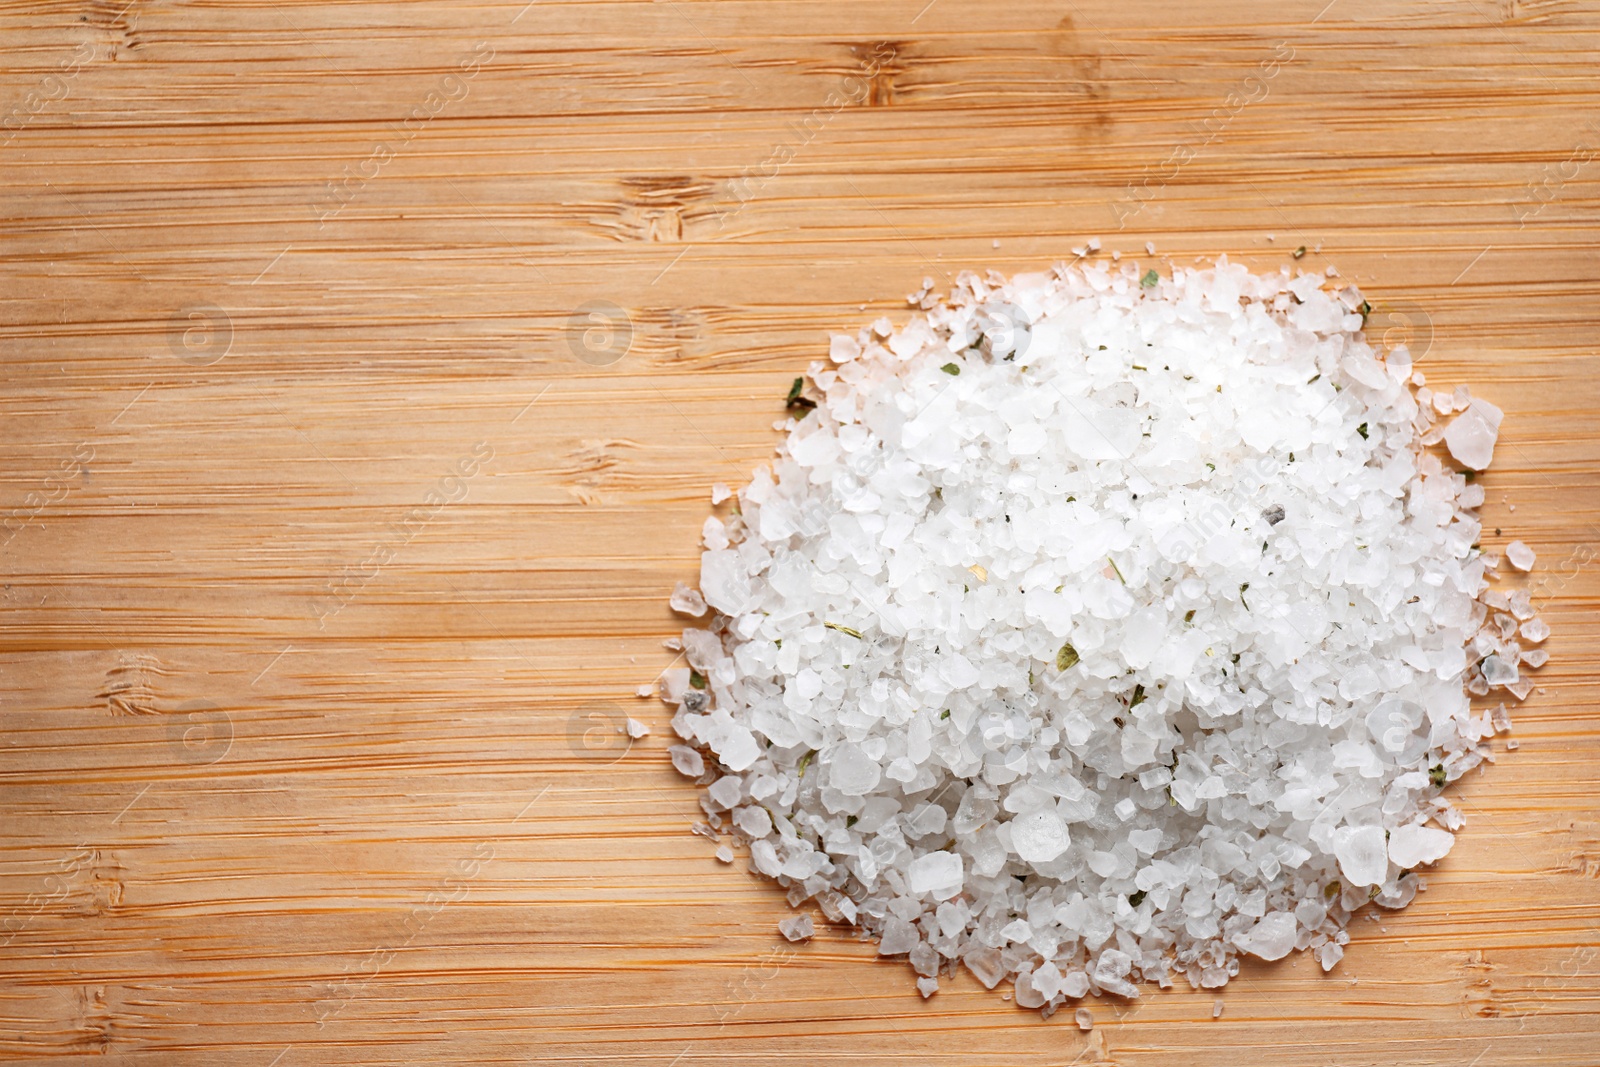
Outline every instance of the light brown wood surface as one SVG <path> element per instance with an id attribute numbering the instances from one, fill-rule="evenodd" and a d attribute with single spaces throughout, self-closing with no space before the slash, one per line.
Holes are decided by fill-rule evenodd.
<path id="1" fill-rule="evenodd" d="M 1600 570 L 1599 313 L 1600 4 L 1573 0 L 928 3 L 182 2 L 0 3 L 0 567 L 0 1055 L 23 1062 L 133 1064 L 823 1064 L 1600 1064 Z M 1355 926 L 1347 959 L 1326 977 L 1309 961 L 1247 965 L 1212 1022 L 1213 994 L 1180 990 L 1090 1005 L 1095 1031 L 1020 1010 L 964 973 L 924 1003 L 908 970 L 832 927 L 792 950 L 776 934 L 782 895 L 690 834 L 695 792 L 669 768 L 662 706 L 631 695 L 669 663 L 671 584 L 692 578 L 711 482 L 736 483 L 769 454 L 787 382 L 826 350 L 826 331 L 905 311 L 904 293 L 963 268 L 1041 269 L 1093 234 L 1110 249 L 1280 265 L 1295 247 L 1363 284 L 1393 340 L 1408 335 L 1433 381 L 1467 383 L 1507 411 L 1484 512 L 1486 548 L 1519 536 L 1535 548 L 1552 660 L 1515 719 L 1520 748 L 1459 786 L 1470 826 L 1412 908 Z M 595 300 L 624 309 L 627 354 L 604 367 L 576 356 L 607 339 L 574 311 Z M 602 728 L 629 713 L 655 729 L 629 751 Z"/>

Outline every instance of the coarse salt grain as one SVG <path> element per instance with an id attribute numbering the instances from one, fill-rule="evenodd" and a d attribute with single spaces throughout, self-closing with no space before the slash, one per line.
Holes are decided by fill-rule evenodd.
<path id="1" fill-rule="evenodd" d="M 1213 269 L 1157 272 L 1101 262 L 1011 278 L 962 274 L 948 299 L 913 294 L 921 313 L 897 331 L 887 319 L 831 341 L 829 364 L 815 364 L 776 464 L 758 471 L 728 519 L 707 520 L 700 586 L 711 620 L 680 643 L 707 690 L 689 689 L 683 667 L 661 677 L 683 745 L 668 749 L 680 772 L 699 779 L 715 759 L 707 817 L 726 807 L 756 870 L 879 938 L 879 954 L 908 956 L 925 997 L 940 965 L 959 960 L 990 989 L 1012 976 L 1017 1004 L 1049 1010 L 1092 991 L 1137 997 L 1140 981 L 1225 985 L 1241 952 L 1277 960 L 1308 941 L 1324 970 L 1339 962 L 1350 916 L 1369 901 L 1400 908 L 1421 886 L 1409 868 L 1443 858 L 1461 821 L 1438 790 L 1480 762 L 1498 722 L 1472 716 L 1465 688 L 1526 696 L 1514 603 L 1487 587 L 1475 512 L 1484 494 L 1419 447 L 1434 433 L 1464 467 L 1488 467 L 1502 413 L 1463 390 L 1431 393 L 1434 425 L 1412 391 L 1425 383 L 1399 348 L 1389 364 L 1364 341 L 1358 291 L 1327 292 L 1321 274 L 1252 274 L 1223 260 Z M 1549 629 L 1535 617 L 1519 623 L 1522 638 L 1541 641 Z"/>
<path id="2" fill-rule="evenodd" d="M 1506 557 L 1513 567 L 1524 572 L 1531 570 L 1534 564 L 1536 557 L 1532 549 L 1520 540 L 1515 540 L 1506 546 Z"/>

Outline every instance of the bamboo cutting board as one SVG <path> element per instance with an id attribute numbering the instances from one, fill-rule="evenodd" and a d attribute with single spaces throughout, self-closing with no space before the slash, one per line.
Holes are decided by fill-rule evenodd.
<path id="1" fill-rule="evenodd" d="M 16 1061 L 202 1065 L 409 1064 L 1600 1064 L 1600 698 L 1597 278 L 1600 3 L 1554 0 L 1158 4 L 929 2 L 381 3 L 60 0 L 0 3 L 0 355 L 0 603 L 0 1052 Z M 906 312 L 904 294 L 962 269 L 1041 270 L 1093 235 L 1129 255 L 1231 258 L 1339 271 L 1363 284 L 1389 341 L 1407 340 L 1434 382 L 1466 382 L 1507 411 L 1484 512 L 1486 549 L 1520 536 L 1540 553 L 1531 582 L 1554 631 L 1538 691 L 1514 711 L 1519 748 L 1457 788 L 1469 828 L 1409 910 L 1355 923 L 1347 959 L 1326 977 L 1308 960 L 1248 965 L 1220 997 L 1180 990 L 1092 1004 L 1094 1031 L 1022 1011 L 962 973 L 924 1003 L 907 968 L 830 927 L 801 947 L 777 937 L 782 895 L 689 834 L 696 796 L 668 765 L 663 708 L 631 695 L 669 663 L 667 592 L 694 573 L 711 482 L 739 483 L 770 452 L 787 382 L 825 352 L 827 331 Z M 629 714 L 654 728 L 630 749 L 611 728 Z"/>

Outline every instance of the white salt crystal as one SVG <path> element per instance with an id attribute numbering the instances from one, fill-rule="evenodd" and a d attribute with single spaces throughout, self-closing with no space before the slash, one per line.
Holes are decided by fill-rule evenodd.
<path id="1" fill-rule="evenodd" d="M 1080 1031 L 1087 1032 L 1092 1031 L 1094 1023 L 1092 1012 L 1086 1008 L 1077 1008 L 1074 1014 L 1075 1021 Z"/>
<path id="2" fill-rule="evenodd" d="M 1518 681 L 1519 673 L 1515 662 L 1506 660 L 1494 655 L 1490 655 L 1483 660 L 1482 667 L 1483 679 L 1491 686 L 1503 686 L 1512 684 Z"/>
<path id="3" fill-rule="evenodd" d="M 842 744 L 835 750 L 828 764 L 830 781 L 833 787 L 846 795 L 861 796 L 871 792 L 880 782 L 882 769 L 880 764 L 866 755 L 860 746 L 852 744 Z"/>
<path id="4" fill-rule="evenodd" d="M 992 989 L 1005 977 L 1006 969 L 999 952 L 992 948 L 978 945 L 970 949 L 963 955 L 962 962 L 986 988 Z"/>
<path id="5" fill-rule="evenodd" d="M 1245 933 L 1236 939 L 1243 950 L 1266 960 L 1276 960 L 1284 957 L 1294 948 L 1297 932 L 1297 926 L 1294 915 L 1276 910 L 1265 915 Z"/>
<path id="6" fill-rule="evenodd" d="M 1335 837 L 1335 852 L 1340 870 L 1351 884 L 1358 886 L 1370 886 L 1382 882 L 1387 874 L 1387 849 L 1383 827 L 1374 825 L 1342 827 Z"/>
<path id="7" fill-rule="evenodd" d="M 770 814 L 762 807 L 757 805 L 738 808 L 733 817 L 735 827 L 753 839 L 765 838 L 772 830 L 773 826 Z"/>
<path id="8" fill-rule="evenodd" d="M 788 941 L 795 942 L 809 939 L 814 936 L 815 930 L 813 919 L 810 915 L 802 913 L 780 921 L 778 925 L 779 931 Z"/>
<path id="9" fill-rule="evenodd" d="M 959 894 L 963 888 L 964 868 L 962 856 L 943 851 L 934 851 L 912 860 L 908 869 L 908 882 L 911 892 L 918 894 L 931 894 L 937 899 L 945 899 Z"/>
<path id="10" fill-rule="evenodd" d="M 648 725 L 641 721 L 631 717 L 627 717 L 625 725 L 625 730 L 628 736 L 633 739 L 639 739 L 647 736 L 650 732 Z M 647 693 L 640 695 L 649 695 Z"/>
<path id="11" fill-rule="evenodd" d="M 1068 849 L 1070 841 L 1067 825 L 1053 810 L 1046 809 L 1019 816 L 1010 822 L 1013 847 L 1020 858 L 1029 863 L 1044 863 L 1055 859 Z"/>
<path id="12" fill-rule="evenodd" d="M 1453 457 L 1472 470 L 1482 470 L 1488 468 L 1503 415 L 1500 409 L 1484 400 L 1475 398 L 1462 413 L 1451 422 L 1444 435 L 1445 444 Z"/>
<path id="13" fill-rule="evenodd" d="M 706 613 L 706 598 L 699 596 L 699 590 L 691 589 L 682 582 L 678 582 L 677 589 L 672 590 L 672 596 L 668 602 L 675 611 L 681 611 L 692 616 L 701 616 Z"/>
<path id="14" fill-rule="evenodd" d="M 731 864 L 735 858 L 733 850 L 728 846 L 724 844 L 719 846 L 715 853 L 716 858 L 721 862 L 727 864 Z"/>
<path id="15" fill-rule="evenodd" d="M 668 751 L 671 761 L 676 769 L 682 774 L 688 777 L 697 778 L 703 774 L 705 769 L 701 755 L 695 749 L 682 745 L 674 745 L 669 747 Z"/>
<path id="16" fill-rule="evenodd" d="M 1520 629 L 1522 636 L 1530 642 L 1537 644 L 1548 638 L 1550 631 L 1548 624 L 1539 618 L 1535 617 L 1523 623 Z"/>
<path id="17" fill-rule="evenodd" d="M 708 787 L 707 794 L 721 809 L 731 809 L 738 805 L 742 791 L 742 781 L 738 776 L 730 775 L 719 778 Z"/>
<path id="18" fill-rule="evenodd" d="M 924 999 L 930 998 L 938 989 L 938 982 L 936 978 L 928 977 L 919 977 L 916 981 L 916 985 L 919 992 Z"/>
<path id="19" fill-rule="evenodd" d="M 908 953 L 920 942 L 915 927 L 903 919 L 892 917 L 884 923 L 878 951 L 882 955 L 896 955 Z"/>
<path id="20" fill-rule="evenodd" d="M 1433 863 L 1447 855 L 1454 842 L 1454 835 L 1446 831 L 1416 823 L 1400 826 L 1391 831 L 1388 845 L 1389 857 L 1401 869 L 1411 869 L 1420 865 Z"/>
<path id="21" fill-rule="evenodd" d="M 1532 549 L 1520 540 L 1515 540 L 1506 545 L 1505 556 L 1514 568 L 1525 572 L 1531 570 L 1534 564 L 1536 557 Z"/>
<path id="22" fill-rule="evenodd" d="M 1217 1019 L 1221 1017 L 1224 1011 L 1224 1001 L 1220 998 L 1215 998 L 1213 1003 L 1212 1018 Z"/>

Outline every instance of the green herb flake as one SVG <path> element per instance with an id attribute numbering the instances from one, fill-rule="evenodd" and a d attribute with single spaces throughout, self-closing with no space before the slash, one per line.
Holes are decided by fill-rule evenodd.
<path id="1" fill-rule="evenodd" d="M 1131 364 L 1132 369 L 1142 371 L 1147 371 L 1148 367 L 1143 365 L 1135 364 Z"/>
<path id="2" fill-rule="evenodd" d="M 1130 709 L 1137 706 L 1146 700 L 1146 694 L 1142 684 L 1136 684 L 1129 705 Z"/>
<path id="3" fill-rule="evenodd" d="M 1079 663 L 1081 657 L 1071 643 L 1065 643 L 1058 652 L 1055 660 L 1057 669 L 1061 671 L 1067 670 Z"/>
<path id="4" fill-rule="evenodd" d="M 689 679 L 689 683 L 692 688 L 699 690 L 704 690 L 707 684 L 706 679 L 702 674 L 695 670 L 691 670 Z"/>
<path id="5" fill-rule="evenodd" d="M 1368 318 L 1372 310 L 1370 302 L 1363 300 L 1358 309 L 1363 319 L 1363 323 Z"/>
<path id="6" fill-rule="evenodd" d="M 1140 284 L 1142 288 L 1151 288 L 1157 285 L 1160 279 L 1160 274 L 1153 268 L 1148 270 L 1140 279 Z"/>
<path id="7" fill-rule="evenodd" d="M 1127 584 L 1126 580 L 1116 563 L 1109 555 L 1107 560 L 1120 582 L 1125 585 Z"/>
<path id="8" fill-rule="evenodd" d="M 1334 880 L 1324 887 L 1323 894 L 1325 898 L 1331 900 L 1338 896 L 1342 891 L 1342 885 L 1339 881 Z"/>
<path id="9" fill-rule="evenodd" d="M 1368 423 L 1362 423 L 1357 428 L 1357 432 L 1364 440 L 1369 439 Z"/>
<path id="10" fill-rule="evenodd" d="M 941 712 L 939 717 L 941 721 L 949 719 L 951 715 L 951 711 L 948 709 L 946 709 Z"/>
<path id="11" fill-rule="evenodd" d="M 961 370 L 960 366 L 952 361 L 939 368 L 945 373 L 952 376 L 956 376 L 960 374 Z"/>
<path id="12" fill-rule="evenodd" d="M 795 414 L 796 419 L 803 418 L 817 406 L 816 402 L 801 395 L 804 384 L 804 377 L 797 377 L 793 382 L 786 398 L 786 408 Z"/>
<path id="13" fill-rule="evenodd" d="M 803 777 L 810 762 L 816 754 L 816 750 L 809 750 L 803 754 L 798 762 L 797 769 L 797 777 Z"/>
<path id="14" fill-rule="evenodd" d="M 1129 904 L 1135 908 L 1141 905 L 1147 896 L 1147 891 L 1143 890 L 1139 890 L 1127 896 Z"/>
<path id="15" fill-rule="evenodd" d="M 1217 468 L 1215 464 L 1207 461 L 1206 465 L 1210 471 L 1215 472 Z"/>
<path id="16" fill-rule="evenodd" d="M 1308 250 L 1305 245 L 1301 245 L 1294 250 L 1292 257 L 1297 260 L 1303 258 Z"/>
<path id="17" fill-rule="evenodd" d="M 851 815 L 847 817 L 846 824 L 846 828 L 848 829 L 854 826 L 858 820 L 858 816 Z"/>
<path id="18" fill-rule="evenodd" d="M 1194 617 L 1196 613 L 1196 609 L 1189 609 L 1184 616 L 1184 623 L 1192 623 Z"/>
<path id="19" fill-rule="evenodd" d="M 859 630 L 829 621 L 824 623 L 825 627 L 847 635 L 857 639 L 862 639 L 862 635 Z"/>
<path id="20" fill-rule="evenodd" d="M 1428 773 L 1430 782 L 1437 788 L 1443 788 L 1447 780 L 1446 772 L 1441 762 L 1435 765 L 1429 769 Z"/>

